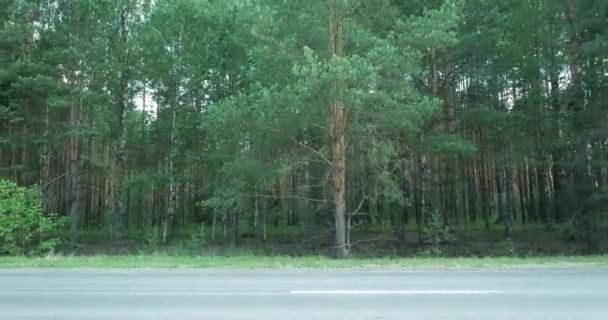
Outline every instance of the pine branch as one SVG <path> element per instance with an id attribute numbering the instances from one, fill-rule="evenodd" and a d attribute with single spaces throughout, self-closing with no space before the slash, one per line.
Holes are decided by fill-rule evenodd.
<path id="1" fill-rule="evenodd" d="M 332 248 L 336 249 L 341 248 L 348 246 L 351 247 L 357 244 L 371 242 L 382 240 L 384 237 L 384 235 L 381 235 L 375 238 L 358 240 L 352 243 L 339 246 L 335 246 Z"/>
<path id="2" fill-rule="evenodd" d="M 360 214 L 359 212 L 367 198 L 365 195 L 363 198 L 356 209 L 352 212 L 348 214 L 348 217 L 352 217 L 354 216 L 367 214 L 365 213 Z"/>
<path id="3" fill-rule="evenodd" d="M 287 137 L 295 143 L 304 148 L 312 152 L 316 155 L 320 157 L 322 159 L 329 165 L 333 167 L 333 162 L 330 160 L 324 155 L 319 151 L 298 140 L 294 137 L 280 130 L 273 128 L 266 128 L 264 129 L 270 131 L 274 132 L 279 133 Z"/>
<path id="4" fill-rule="evenodd" d="M 270 198 L 274 199 L 285 198 L 297 199 L 314 202 L 320 202 L 324 203 L 329 202 L 329 200 L 323 199 L 308 198 L 308 197 L 293 195 L 288 195 L 283 197 L 274 195 L 252 194 L 254 195 L 249 195 L 249 197 L 253 197 Z"/>

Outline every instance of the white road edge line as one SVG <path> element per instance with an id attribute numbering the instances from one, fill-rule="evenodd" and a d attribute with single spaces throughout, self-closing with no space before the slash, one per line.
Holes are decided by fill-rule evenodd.
<path id="1" fill-rule="evenodd" d="M 300 295 L 471 295 L 494 294 L 502 293 L 502 291 L 494 290 L 292 290 L 289 294 Z"/>

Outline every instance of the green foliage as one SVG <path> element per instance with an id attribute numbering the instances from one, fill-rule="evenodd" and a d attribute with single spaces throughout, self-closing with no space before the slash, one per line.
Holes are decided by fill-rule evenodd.
<path id="1" fill-rule="evenodd" d="M 477 147 L 471 142 L 463 139 L 459 136 L 455 135 L 432 135 L 425 138 L 424 143 L 426 144 L 421 148 L 425 151 L 436 153 L 441 153 L 466 156 L 469 156 L 477 152 Z"/>
<path id="2" fill-rule="evenodd" d="M 498 245 L 499 250 L 504 254 L 504 256 L 512 257 L 516 257 L 518 255 L 517 252 L 514 241 L 510 238 L 506 238 L 508 239 L 501 241 Z"/>
<path id="3" fill-rule="evenodd" d="M 435 256 L 440 256 L 445 254 L 445 249 L 449 242 L 456 240 L 456 238 L 451 232 L 450 227 L 444 223 L 443 215 L 437 210 L 431 211 L 430 219 L 427 226 L 423 230 L 427 243 L 431 245 L 429 253 Z"/>
<path id="4" fill-rule="evenodd" d="M 180 241 L 174 247 L 170 248 L 169 252 L 173 255 L 188 256 L 196 256 L 201 255 L 205 253 L 207 248 L 207 232 L 204 224 L 202 222 L 199 227 L 191 234 L 189 238 Z"/>
<path id="5" fill-rule="evenodd" d="M 15 183 L 4 180 L 0 180 L 0 254 L 20 255 L 27 254 L 38 254 L 52 251 L 61 244 L 58 233 L 66 224 L 66 219 L 51 214 L 45 215 L 41 211 L 40 194 L 38 188 L 34 187 L 29 188 L 17 186 Z"/>
<path id="6" fill-rule="evenodd" d="M 240 223 L 257 229 L 261 221 L 293 224 L 298 231 L 286 236 L 295 250 L 301 229 L 331 229 L 332 194 L 331 183 L 332 157 L 331 106 L 335 85 L 345 109 L 346 212 L 363 204 L 353 223 L 366 228 L 406 223 L 426 229 L 431 255 L 444 254 L 445 222 L 423 213 L 426 208 L 440 208 L 443 218 L 472 232 L 482 219 L 488 229 L 498 213 L 513 212 L 517 222 L 542 223 L 562 229 L 571 243 L 600 244 L 607 221 L 608 148 L 607 111 L 608 1 L 590 0 L 555 1 L 423 0 L 340 0 L 340 17 L 343 51 L 334 57 L 328 35 L 328 0 L 293 1 L 277 0 L 52 0 L 8 0 L 0 8 L 0 176 L 24 185 L 43 184 L 47 206 L 91 228 L 108 228 L 110 238 L 124 225 L 144 230 L 145 245 L 153 249 L 161 245 L 161 226 L 174 211 L 175 220 L 166 225 L 192 230 L 201 223 L 226 222 L 238 214 Z M 42 244 L 22 244 L 40 236 L 11 236 L 2 253 L 52 250 L 57 244 L 45 230 Z M 47 230 L 45 219 L 33 223 L 36 210 L 19 209 L 23 216 L 4 214 L 3 220 L 20 219 Z M 184 241 L 183 248 L 203 245 L 198 231 L 193 238 Z M 128 215 L 123 222 L 116 213 L 121 195 Z M 501 253 L 514 254 L 510 243 L 499 243 Z M 567 17 L 568 3 L 574 4 L 575 15 Z M 406 195 L 412 199 L 400 219 Z M 3 234 L 17 234 L 13 227 L 4 227 Z M 167 230 L 167 235 L 179 235 L 182 230 Z M 73 222 L 75 236 L 81 224 Z"/>
<path id="7" fill-rule="evenodd" d="M 151 227 L 145 228 L 143 241 L 144 249 L 145 247 L 148 251 L 155 250 L 163 243 L 162 238 L 162 231 L 160 227 L 159 226 L 155 226 Z"/>

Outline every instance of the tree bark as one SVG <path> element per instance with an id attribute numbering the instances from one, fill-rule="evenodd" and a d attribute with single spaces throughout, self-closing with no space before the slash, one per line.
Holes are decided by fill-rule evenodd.
<path id="1" fill-rule="evenodd" d="M 167 207 L 167 215 L 164 222 L 163 229 L 163 242 L 165 243 L 168 241 L 170 230 L 172 227 L 175 216 L 177 201 L 177 186 L 175 174 L 174 170 L 176 135 L 177 107 L 174 105 L 172 109 L 172 119 L 170 144 L 169 165 L 168 169 L 170 178 L 169 185 L 169 197 Z"/>
<path id="2" fill-rule="evenodd" d="M 177 136 L 177 123 L 181 81 L 182 79 L 183 67 L 181 59 L 181 48 L 184 30 L 182 25 L 178 37 L 178 43 L 174 45 L 175 57 L 175 76 L 171 95 L 171 119 L 169 155 L 168 163 L 169 183 L 169 194 L 167 206 L 167 213 L 164 221 L 163 230 L 163 243 L 167 242 L 174 223 L 177 207 L 177 200 L 178 192 L 175 168 Z M 226 229 L 226 224 L 224 226 Z"/>
<path id="3" fill-rule="evenodd" d="M 554 192 L 553 196 L 554 216 L 558 222 L 562 222 L 564 219 L 564 213 L 570 211 L 567 209 L 568 203 L 566 200 L 566 191 L 565 189 L 567 185 L 566 176 L 566 172 L 561 163 L 564 161 L 564 155 L 561 147 L 557 150 L 553 150 L 551 157 L 552 157 L 552 169 L 551 173 L 553 177 L 553 188 Z M 551 104 L 555 120 L 554 133 L 560 141 L 564 141 L 564 136 L 562 120 L 564 116 L 560 103 L 559 96 L 559 67 L 556 62 L 553 62 L 550 77 L 550 104 Z"/>
<path id="4" fill-rule="evenodd" d="M 349 256 L 350 252 L 350 243 L 348 243 L 348 231 L 345 195 L 346 181 L 346 143 L 345 134 L 347 122 L 347 116 L 342 96 L 342 84 L 337 82 L 332 85 L 330 97 L 330 127 L 332 158 L 332 178 L 333 194 L 335 233 L 335 241 L 336 255 L 341 258 Z M 338 59 L 343 56 L 344 43 L 343 36 L 343 10 L 344 2 L 341 0 L 328 0 L 329 16 L 329 44 L 332 56 L 331 59 Z"/>
<path id="5" fill-rule="evenodd" d="M 113 215 L 111 223 L 112 227 L 111 237 L 121 239 L 124 235 L 124 231 L 126 219 L 126 208 L 124 202 L 125 191 L 124 182 L 127 174 L 126 169 L 126 156 L 125 152 L 127 136 L 126 118 L 128 109 L 129 97 L 128 91 L 129 79 L 129 54 L 127 46 L 128 44 L 128 16 L 128 9 L 125 4 L 120 10 L 118 40 L 120 48 L 120 69 L 119 82 L 115 94 L 115 114 L 116 118 L 115 131 L 118 135 L 114 141 L 114 160 L 112 176 L 113 191 L 112 200 L 113 198 L 112 209 Z"/>
<path id="6" fill-rule="evenodd" d="M 124 201 L 124 196 L 125 192 L 124 181 L 126 174 L 126 153 L 125 155 L 127 129 L 125 124 L 126 112 L 124 86 L 120 91 L 119 97 L 117 103 L 118 121 L 116 129 L 120 134 L 114 144 L 114 163 L 112 169 L 112 180 L 113 184 L 112 193 L 112 197 L 113 201 L 112 206 L 113 218 L 110 222 L 112 226 L 111 238 L 119 239 L 124 236 L 124 231 L 126 212 Z"/>
<path id="7" fill-rule="evenodd" d="M 84 207 L 83 200 L 82 161 L 80 151 L 80 143 L 77 132 L 79 129 L 81 121 L 81 106 L 77 98 L 73 96 L 70 111 L 70 124 L 73 131 L 70 137 L 68 153 L 68 174 L 70 185 L 70 218 L 71 222 L 70 227 L 71 239 L 74 243 L 79 240 L 82 224 Z"/>
<path id="8" fill-rule="evenodd" d="M 573 128 L 578 137 L 575 143 L 574 168 L 573 173 L 575 184 L 576 210 L 581 212 L 579 217 L 587 245 L 588 249 L 591 253 L 596 246 L 593 236 L 597 227 L 594 218 L 594 212 L 589 207 L 589 198 L 593 192 L 594 188 L 589 171 L 589 153 L 588 149 L 589 139 L 586 134 L 588 124 L 585 118 L 585 95 L 581 70 L 582 39 L 578 29 L 577 4 L 575 0 L 565 0 L 565 15 L 570 25 L 570 35 L 568 53 L 569 66 L 571 77 L 571 83 L 572 97 L 569 103 L 573 116 Z"/>
<path id="9" fill-rule="evenodd" d="M 50 189 L 50 183 L 49 179 L 50 171 L 50 151 L 49 144 L 50 116 L 50 112 L 48 103 L 45 103 L 44 110 L 44 118 L 43 141 L 40 154 L 40 164 L 41 162 L 40 171 L 40 187 L 42 206 L 42 211 L 44 215 L 50 213 L 50 196 L 51 198 Z M 2 158 L 0 154 L 0 163 L 1 165 Z"/>
<path id="10" fill-rule="evenodd" d="M 584 94 L 581 76 L 581 40 L 576 26 L 578 22 L 576 12 L 577 8 L 575 0 L 565 0 L 565 14 L 571 26 L 568 55 L 571 78 L 572 90 L 572 97 L 569 104 L 574 114 L 574 127 L 579 135 L 578 141 L 576 141 L 574 177 L 576 184 L 576 193 L 578 204 L 582 205 L 589 193 L 589 179 L 587 171 L 588 167 L 587 158 L 587 141 L 582 133 L 586 125 L 584 118 L 582 114 L 585 108 L 584 103 Z"/>

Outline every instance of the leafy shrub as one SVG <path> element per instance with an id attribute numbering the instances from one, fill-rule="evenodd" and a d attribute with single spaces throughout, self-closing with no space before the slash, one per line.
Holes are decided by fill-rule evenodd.
<path id="1" fill-rule="evenodd" d="M 508 238 L 505 240 L 500 242 L 498 245 L 501 254 L 507 256 L 511 257 L 515 257 L 518 255 L 517 252 L 514 241 L 510 238 Z"/>
<path id="2" fill-rule="evenodd" d="M 58 233 L 59 229 L 66 225 L 67 220 L 56 215 L 43 215 L 41 207 L 40 193 L 38 187 L 21 187 L 12 182 L 4 180 L 0 180 L 0 255 L 38 254 L 48 252 L 53 250 L 61 243 Z"/>
<path id="3" fill-rule="evenodd" d="M 154 227 L 149 227 L 145 229 L 144 234 L 143 245 L 148 249 L 156 250 L 162 243 L 162 231 L 160 227 L 158 226 L 152 226 Z"/>
<path id="4" fill-rule="evenodd" d="M 430 255 L 440 256 L 444 253 L 443 246 L 447 246 L 447 243 L 456 240 L 456 238 L 451 232 L 449 227 L 444 222 L 442 214 L 437 210 L 436 210 L 431 213 L 430 217 L 430 221 L 428 222 L 428 226 L 423 229 L 426 240 L 425 242 L 431 245 L 430 251 L 426 253 Z"/>
<path id="5" fill-rule="evenodd" d="M 199 227 L 196 232 L 195 232 L 191 235 L 189 240 L 185 243 L 186 247 L 192 252 L 201 252 L 201 250 L 205 247 L 207 243 L 206 238 L 206 231 L 204 223 L 201 223 Z"/>

